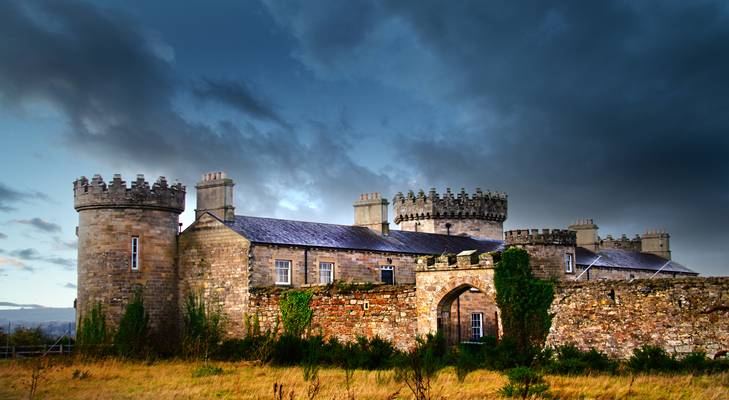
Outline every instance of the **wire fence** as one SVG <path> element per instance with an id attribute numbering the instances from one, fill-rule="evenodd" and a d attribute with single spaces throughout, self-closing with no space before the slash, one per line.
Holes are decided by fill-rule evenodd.
<path id="1" fill-rule="evenodd" d="M 68 344 L 62 344 L 49 345 L 17 346 L 0 346 L 0 358 L 4 359 L 7 358 L 17 358 L 34 357 L 48 355 L 70 355 L 73 351 L 75 345 Z"/>

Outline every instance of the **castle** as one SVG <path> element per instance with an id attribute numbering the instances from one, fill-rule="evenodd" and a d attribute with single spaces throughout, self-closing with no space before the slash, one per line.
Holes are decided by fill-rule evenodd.
<path id="1" fill-rule="evenodd" d="M 324 335 L 352 341 L 356 336 L 380 336 L 403 348 L 411 346 L 417 335 L 441 330 L 452 343 L 500 333 L 499 312 L 494 299 L 493 270 L 498 252 L 512 245 L 528 251 L 535 277 L 555 279 L 568 290 L 572 287 L 592 287 L 607 282 L 632 291 L 634 279 L 661 277 L 683 282 L 698 274 L 670 259 L 669 234 L 655 230 L 633 239 L 600 238 L 593 220 L 581 220 L 565 229 L 529 229 L 502 231 L 509 203 L 505 193 L 477 191 L 473 194 L 429 191 L 396 195 L 393 200 L 394 221 L 401 229 L 389 229 L 389 202 L 377 193 L 363 194 L 354 203 L 354 224 L 340 225 L 235 215 L 234 181 L 221 172 L 204 174 L 196 189 L 195 221 L 180 233 L 179 214 L 184 211 L 186 188 L 180 184 L 169 185 L 163 176 L 151 185 L 139 174 L 129 188 L 118 174 L 107 184 L 99 175 L 74 181 L 74 202 L 79 218 L 77 317 L 97 302 L 101 302 L 112 325 L 116 324 L 136 288 L 143 288 L 145 305 L 149 312 L 152 331 L 161 342 L 177 335 L 185 300 L 190 292 L 202 292 L 206 298 L 219 304 L 227 317 L 227 336 L 242 337 L 246 315 L 257 315 L 263 327 L 272 328 L 278 316 L 277 298 L 282 289 L 307 287 L 314 291 L 314 326 Z M 330 290 L 335 282 L 376 283 L 374 289 L 341 293 Z M 570 322 L 564 327 L 552 327 L 558 337 L 569 336 Z M 729 339 L 721 335 L 710 346 L 725 348 Z M 614 353 L 624 352 L 618 343 Z"/>

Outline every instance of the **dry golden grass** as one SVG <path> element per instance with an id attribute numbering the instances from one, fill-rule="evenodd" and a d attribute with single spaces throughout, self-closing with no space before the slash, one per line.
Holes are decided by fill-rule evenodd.
<path id="1" fill-rule="evenodd" d="M 176 360 L 151 363 L 110 360 L 87 362 L 68 358 L 52 360 L 41 372 L 36 399 L 194 399 L 207 398 L 232 399 L 273 399 L 273 383 L 284 384 L 285 400 L 293 390 L 297 399 L 306 399 L 309 383 L 305 382 L 301 368 L 276 368 L 245 363 L 212 363 L 224 369 L 223 375 L 193 378 L 192 374 L 200 364 Z M 569 399 L 729 399 L 729 373 L 713 376 L 667 375 L 649 376 L 615 376 L 547 377 L 554 398 Z M 463 383 L 459 383 L 452 369 L 448 369 L 440 374 L 434 385 L 435 391 L 445 398 L 458 400 L 499 398 L 498 390 L 506 381 L 498 372 L 480 371 L 470 373 Z M 356 399 L 412 398 L 405 385 L 394 381 L 392 372 L 356 371 L 353 378 L 352 391 Z M 37 361 L 0 361 L 0 399 L 17 399 L 28 398 L 33 367 Z M 347 399 L 344 370 L 324 369 L 319 372 L 321 390 L 316 399 Z M 79 378 L 85 372 L 88 376 Z"/>

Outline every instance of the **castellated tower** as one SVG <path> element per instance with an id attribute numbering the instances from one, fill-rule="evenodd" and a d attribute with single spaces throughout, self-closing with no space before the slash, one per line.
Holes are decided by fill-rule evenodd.
<path id="1" fill-rule="evenodd" d="M 526 250 L 529 255 L 532 272 L 535 277 L 546 279 L 551 278 L 564 279 L 568 276 L 575 274 L 576 270 L 575 260 L 576 232 L 571 230 L 555 229 L 523 229 L 506 231 L 504 244 L 508 247 L 517 247 Z"/>
<path id="2" fill-rule="evenodd" d="M 394 222 L 400 225 L 400 230 L 455 235 L 467 235 L 475 238 L 503 240 L 503 223 L 507 217 L 507 194 L 497 192 L 488 192 L 484 193 L 479 189 L 470 197 L 463 188 L 456 197 L 449 188 L 442 197 L 437 193 L 435 189 L 431 189 L 427 195 L 421 190 L 416 196 L 411 190 L 406 197 L 401 193 L 397 194 L 393 201 L 395 218 Z"/>
<path id="3" fill-rule="evenodd" d="M 164 177 L 160 177 L 152 186 L 139 174 L 128 188 L 118 173 L 107 186 L 100 175 L 95 175 L 90 182 L 85 176 L 74 182 L 74 208 L 79 212 L 78 237 L 78 263 L 77 322 L 96 302 L 101 302 L 110 326 L 116 327 L 125 308 L 137 287 L 143 290 L 145 307 L 149 314 L 153 338 L 162 339 L 159 343 L 169 343 L 169 339 L 176 337 L 177 305 L 177 278 L 176 263 L 179 214 L 185 209 L 185 187 L 180 184 L 169 185 Z"/>

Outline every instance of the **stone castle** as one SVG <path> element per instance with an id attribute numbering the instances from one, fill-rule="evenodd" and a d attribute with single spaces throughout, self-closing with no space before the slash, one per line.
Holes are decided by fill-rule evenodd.
<path id="1" fill-rule="evenodd" d="M 360 336 L 379 336 L 404 349 L 413 345 L 416 336 L 440 330 L 451 343 L 500 334 L 499 311 L 494 301 L 493 270 L 499 252 L 513 245 L 528 251 L 535 276 L 558 280 L 554 322 L 548 340 L 550 344 L 573 343 L 582 347 L 595 347 L 617 356 L 624 356 L 645 341 L 681 353 L 700 348 L 708 352 L 729 349 L 729 298 L 726 278 L 697 278 L 695 272 L 671 260 L 668 232 L 652 231 L 632 239 L 600 238 L 593 220 L 581 220 L 565 229 L 525 229 L 503 232 L 509 202 L 505 193 L 477 191 L 473 194 L 431 191 L 396 195 L 393 200 L 394 221 L 401 229 L 389 229 L 389 202 L 377 193 L 363 194 L 354 203 L 354 224 L 340 225 L 235 215 L 234 181 L 221 172 L 205 174 L 196 187 L 195 221 L 182 232 L 178 215 L 184 211 L 186 188 L 180 184 L 169 185 L 163 176 L 151 185 L 139 174 L 129 188 L 118 174 L 107 184 L 99 175 L 74 181 L 74 202 L 79 218 L 77 318 L 97 302 L 101 302 L 111 324 L 116 325 L 136 288 L 142 288 L 154 336 L 162 342 L 177 338 L 185 300 L 190 292 L 201 293 L 224 310 L 228 337 L 244 336 L 246 316 L 257 316 L 263 329 L 273 329 L 279 316 L 278 299 L 281 292 L 290 288 L 310 288 L 315 294 L 311 305 L 314 311 L 312 328 L 325 336 L 348 341 Z M 655 336 L 655 326 L 669 327 L 665 338 Z M 348 290 L 337 290 L 337 283 L 347 283 Z"/>

